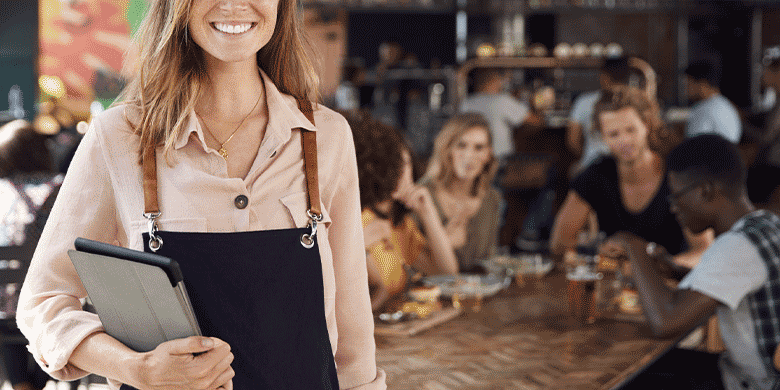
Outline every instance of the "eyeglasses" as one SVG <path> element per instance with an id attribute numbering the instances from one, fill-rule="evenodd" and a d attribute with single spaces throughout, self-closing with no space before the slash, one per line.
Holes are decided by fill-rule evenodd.
<path id="1" fill-rule="evenodd" d="M 670 193 L 666 198 L 668 203 L 672 205 L 676 204 L 679 198 L 694 189 L 702 185 L 704 183 L 693 183 L 686 186 L 682 189 L 674 193 Z"/>

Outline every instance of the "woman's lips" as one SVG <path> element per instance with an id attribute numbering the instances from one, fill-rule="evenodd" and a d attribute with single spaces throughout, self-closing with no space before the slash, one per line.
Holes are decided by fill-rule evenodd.
<path id="1" fill-rule="evenodd" d="M 239 35 L 245 33 L 253 28 L 258 23 L 252 22 L 210 22 L 211 27 L 221 33 L 233 35 Z"/>

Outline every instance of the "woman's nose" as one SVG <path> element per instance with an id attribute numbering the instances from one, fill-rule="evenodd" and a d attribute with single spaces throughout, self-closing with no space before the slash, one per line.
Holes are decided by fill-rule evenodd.
<path id="1" fill-rule="evenodd" d="M 224 12 L 232 12 L 243 11 L 247 10 L 249 6 L 248 1 L 244 0 L 222 0 L 219 5 L 219 9 Z"/>

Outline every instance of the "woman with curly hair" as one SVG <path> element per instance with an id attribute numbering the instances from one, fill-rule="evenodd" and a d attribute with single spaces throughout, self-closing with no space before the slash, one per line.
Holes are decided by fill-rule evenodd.
<path id="1" fill-rule="evenodd" d="M 357 159 L 369 285 L 372 309 L 378 311 L 393 297 L 404 292 L 408 284 L 410 267 L 426 274 L 457 274 L 459 269 L 455 254 L 440 220 L 431 195 L 427 188 L 415 185 L 413 181 L 411 154 L 397 130 L 365 115 L 347 116 L 354 137 Z M 421 222 L 422 232 L 415 221 L 415 218 Z"/>
<path id="2" fill-rule="evenodd" d="M 476 260 L 488 258 L 496 252 L 503 199 L 500 192 L 491 185 L 498 165 L 492 149 L 492 137 L 487 120 L 480 114 L 468 113 L 454 116 L 445 124 L 435 140 L 433 154 L 421 185 L 427 187 L 432 194 L 438 212 L 450 240 L 455 250 L 461 269 L 472 269 L 479 265 Z"/>
<path id="3" fill-rule="evenodd" d="M 671 136 L 661 120 L 659 108 L 656 102 L 647 98 L 646 94 L 635 88 L 619 88 L 604 93 L 595 107 L 593 121 L 596 129 L 610 150 L 610 154 L 595 162 L 573 180 L 568 194 L 554 224 L 551 236 L 551 252 L 560 254 L 576 245 L 577 233 L 585 227 L 589 213 L 595 212 L 600 230 L 610 236 L 619 231 L 628 231 L 665 248 L 674 257 L 673 261 L 679 266 L 690 269 L 697 263 L 700 255 L 713 239 L 712 232 L 708 231 L 696 236 L 679 225 L 669 208 L 670 193 L 664 159 L 664 151 L 669 149 Z"/>

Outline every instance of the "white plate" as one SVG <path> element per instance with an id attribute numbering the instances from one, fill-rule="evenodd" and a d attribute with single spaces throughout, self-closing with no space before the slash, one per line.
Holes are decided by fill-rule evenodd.
<path id="1" fill-rule="evenodd" d="M 519 255 L 517 256 L 499 256 L 483 261 L 482 264 L 491 274 L 501 274 L 505 272 L 512 274 L 537 275 L 542 276 L 548 274 L 554 267 L 554 263 L 551 259 L 538 255 Z"/>
<path id="2" fill-rule="evenodd" d="M 426 285 L 440 287 L 442 296 L 451 297 L 458 291 L 461 298 L 467 298 L 479 296 L 488 297 L 497 294 L 504 286 L 503 279 L 495 275 L 459 274 L 461 275 L 436 275 L 423 278 L 422 282 Z M 470 283 L 469 280 L 473 281 L 476 280 L 476 283 Z M 460 282 L 460 289 L 457 288 Z"/>

